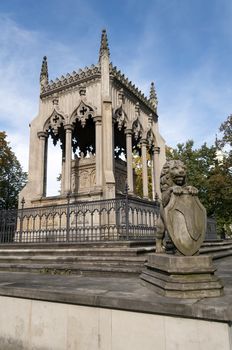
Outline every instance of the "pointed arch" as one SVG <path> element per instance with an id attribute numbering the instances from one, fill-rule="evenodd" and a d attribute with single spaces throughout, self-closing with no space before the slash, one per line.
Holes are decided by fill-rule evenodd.
<path id="1" fill-rule="evenodd" d="M 152 149 L 155 146 L 156 140 L 154 133 L 152 129 L 153 128 L 150 128 L 145 132 L 144 139 L 146 139 L 148 147 L 150 148 L 148 149 Z"/>
<path id="2" fill-rule="evenodd" d="M 76 120 L 80 121 L 82 127 L 84 128 L 86 124 L 86 122 L 89 117 L 94 118 L 96 109 L 97 108 L 93 106 L 89 103 L 87 103 L 82 100 L 81 100 L 80 104 L 76 107 L 71 115 L 70 120 L 70 124 L 74 124 Z"/>
<path id="3" fill-rule="evenodd" d="M 128 118 L 126 112 L 124 110 L 122 105 L 116 109 L 114 113 L 114 119 L 117 124 L 118 122 L 118 128 L 120 132 L 123 127 L 127 127 L 128 123 Z"/>
<path id="4" fill-rule="evenodd" d="M 56 108 L 55 107 L 53 111 L 51 114 L 44 124 L 43 131 L 47 132 L 50 128 L 56 136 L 57 133 L 58 135 L 58 128 L 65 124 L 65 118 L 66 120 L 67 116 L 65 116 L 63 112 Z"/>
<path id="5" fill-rule="evenodd" d="M 132 126 L 132 130 L 135 140 L 137 140 L 142 137 L 143 132 L 143 128 L 141 122 L 140 123 L 139 118 L 137 118 L 133 121 Z"/>

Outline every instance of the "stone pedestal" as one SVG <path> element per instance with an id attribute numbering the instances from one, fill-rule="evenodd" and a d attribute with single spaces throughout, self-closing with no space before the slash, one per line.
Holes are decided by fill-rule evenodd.
<path id="1" fill-rule="evenodd" d="M 183 298 L 193 298 L 216 297 L 221 296 L 223 292 L 223 287 L 221 282 L 218 277 L 214 275 L 216 269 L 213 265 L 211 256 L 178 256 L 163 254 L 152 254 L 148 257 L 148 261 L 145 268 L 140 277 L 143 281 L 144 284 L 153 289 L 158 293 L 168 297 Z"/>

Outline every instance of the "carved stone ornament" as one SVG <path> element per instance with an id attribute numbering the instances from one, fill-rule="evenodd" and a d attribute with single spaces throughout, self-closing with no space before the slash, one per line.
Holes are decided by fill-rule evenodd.
<path id="1" fill-rule="evenodd" d="M 143 129 L 142 131 L 142 127 L 141 124 L 138 119 L 137 119 L 133 122 L 132 127 L 132 129 L 134 136 L 136 140 L 140 137 L 141 137 Z"/>
<path id="2" fill-rule="evenodd" d="M 50 117 L 45 126 L 46 131 L 48 128 L 52 129 L 55 135 L 58 134 L 58 128 L 63 124 L 64 124 L 65 119 L 64 118 L 59 112 L 56 108 L 55 108 L 52 113 Z"/>
<path id="3" fill-rule="evenodd" d="M 186 185 L 186 166 L 179 160 L 170 160 L 164 164 L 161 174 L 161 181 L 160 179 L 162 197 L 161 214 L 157 226 L 156 253 L 162 253 L 166 250 L 162 245 L 165 232 L 166 229 L 175 247 L 180 254 L 189 256 L 194 255 L 199 251 L 201 245 L 204 240 L 205 236 L 207 221 L 206 211 L 203 205 L 201 204 L 197 195 L 198 191 L 195 187 Z"/>
<path id="4" fill-rule="evenodd" d="M 86 120 L 91 116 L 93 117 L 94 116 L 94 112 L 93 108 L 86 104 L 82 101 L 78 107 L 74 112 L 72 116 L 72 119 L 76 119 L 80 121 L 81 122 L 81 126 L 84 128 L 86 124 Z"/>
<path id="5" fill-rule="evenodd" d="M 189 193 L 190 192 L 186 189 L 180 194 L 172 193 L 170 200 L 168 204 L 164 209 L 164 217 L 165 225 L 168 231 L 170 237 L 175 246 L 181 254 L 186 255 L 192 255 L 196 254 L 199 250 L 204 240 L 205 236 L 207 221 L 206 214 L 206 210 L 200 202 L 198 197 Z"/>
<path id="6" fill-rule="evenodd" d="M 127 127 L 127 116 L 121 105 L 120 107 L 116 109 L 115 114 L 115 119 L 117 123 L 118 121 L 118 129 L 121 130 L 123 126 Z"/>
<path id="7" fill-rule="evenodd" d="M 147 133 L 147 137 L 146 137 L 149 149 L 150 147 L 151 149 L 154 144 L 154 135 L 151 129 L 149 129 Z"/>

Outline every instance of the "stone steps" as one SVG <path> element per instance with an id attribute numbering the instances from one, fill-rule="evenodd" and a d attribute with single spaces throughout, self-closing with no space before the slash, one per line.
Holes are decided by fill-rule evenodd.
<path id="1" fill-rule="evenodd" d="M 48 264 L 50 265 L 33 264 L 29 265 L 25 264 L 14 264 L 0 264 L 0 271 L 17 272 L 26 272 L 48 274 L 52 274 L 71 275 L 69 274 L 92 276 L 98 276 L 121 277 L 138 276 L 142 270 L 141 266 L 118 267 L 106 266 L 91 265 L 69 264 L 62 264 L 62 266 L 59 264 Z"/>
<path id="2" fill-rule="evenodd" d="M 134 241 L 136 240 L 128 241 L 106 241 L 104 242 L 100 241 L 71 243 L 58 242 L 52 243 L 13 243 L 7 244 L 9 243 L 0 244 L 0 249 L 30 249 L 30 250 L 34 248 L 38 250 L 43 249 L 78 249 L 76 248 L 85 249 L 91 249 L 98 248 L 96 249 L 105 248 L 133 248 L 140 247 L 138 248 L 146 247 L 150 247 L 155 245 L 155 240 L 147 239 L 149 240 L 142 240 Z"/>
<path id="3" fill-rule="evenodd" d="M 66 244 L 62 243 L 56 244 L 29 244 L 0 245 L 0 271 L 10 271 L 33 272 L 59 274 L 105 275 L 123 277 L 127 277 L 130 275 L 139 275 L 141 272 L 149 254 L 154 252 L 154 242 L 140 242 L 140 246 L 137 242 L 116 242 L 96 243 Z M 204 242 L 199 254 L 211 254 L 214 259 L 219 259 L 227 256 L 232 255 L 232 241 L 215 241 L 211 242 Z"/>
<path id="4" fill-rule="evenodd" d="M 0 245 L 0 271 L 17 271 L 26 272 L 57 273 L 64 274 L 66 273 L 92 275 L 105 275 L 123 277 L 127 277 L 130 275 L 139 275 L 146 260 L 147 253 L 154 252 L 154 242 L 149 246 L 146 242 L 142 242 L 140 247 L 136 244 L 128 242 L 121 244 L 108 243 L 102 244 L 75 244 L 37 245 L 13 245 L 13 248 L 9 245 Z"/>
<path id="5" fill-rule="evenodd" d="M 38 256 L 27 257 L 23 256 L 10 256 L 4 257 L 0 256 L 0 267 L 2 263 L 18 263 L 31 264 L 35 263 L 40 264 L 51 264 L 55 263 L 59 264 L 72 263 L 77 263 L 81 265 L 89 264 L 94 265 L 125 266 L 127 265 L 130 266 L 134 265 L 139 266 L 145 262 L 146 258 L 144 257 L 123 257 L 119 256 L 115 257 L 108 257 L 86 256 L 58 256 L 54 257 L 46 256 L 42 256 L 38 255 Z"/>
<path id="6" fill-rule="evenodd" d="M 0 249 L 0 259 L 5 257 L 5 259 L 9 256 L 27 256 L 28 258 L 33 257 L 43 256 L 47 256 L 56 258 L 58 256 L 63 256 L 67 257 L 68 256 L 73 257 L 71 256 L 80 257 L 88 257 L 95 256 L 100 258 L 103 257 L 118 257 L 116 256 L 125 257 L 130 257 L 147 254 L 155 251 L 155 247 L 147 247 L 143 248 L 120 248 L 122 249 L 116 248 L 105 248 L 96 249 L 98 248 L 88 249 L 79 249 L 81 248 L 73 249 L 67 249 L 63 248 L 59 249 L 12 249 L 14 250 L 8 249 Z"/>
<path id="7" fill-rule="evenodd" d="M 204 247 L 206 246 L 201 247 L 200 252 L 200 254 L 209 254 L 213 255 L 218 252 L 228 251 L 232 249 L 232 244 L 225 244 L 227 245 L 209 246 Z"/>

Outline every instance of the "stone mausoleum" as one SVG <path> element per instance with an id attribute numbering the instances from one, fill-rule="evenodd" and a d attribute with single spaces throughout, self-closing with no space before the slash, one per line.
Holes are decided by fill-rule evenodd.
<path id="1" fill-rule="evenodd" d="M 149 195 L 148 186 L 148 167 L 151 167 L 152 181 L 152 196 L 154 200 L 156 193 L 160 195 L 159 181 L 161 169 L 165 161 L 165 150 L 164 141 L 158 130 L 157 98 L 153 82 L 151 83 L 149 99 L 111 63 L 106 31 L 102 31 L 98 63 L 67 75 L 53 81 L 49 81 L 47 60 L 44 56 L 40 77 L 40 100 L 38 116 L 31 122 L 30 131 L 30 146 L 28 182 L 20 194 L 20 199 L 25 198 L 25 207 L 34 207 L 47 205 L 62 204 L 70 193 L 72 201 L 84 201 L 115 198 L 124 192 L 126 181 L 128 185 L 130 195 L 135 197 L 135 172 L 133 166 L 133 160 L 136 154 L 140 155 L 143 181 L 143 198 L 148 199 Z M 48 141 L 50 137 L 55 145 L 60 145 L 62 154 L 61 187 L 60 196 L 46 197 L 47 159 Z"/>

